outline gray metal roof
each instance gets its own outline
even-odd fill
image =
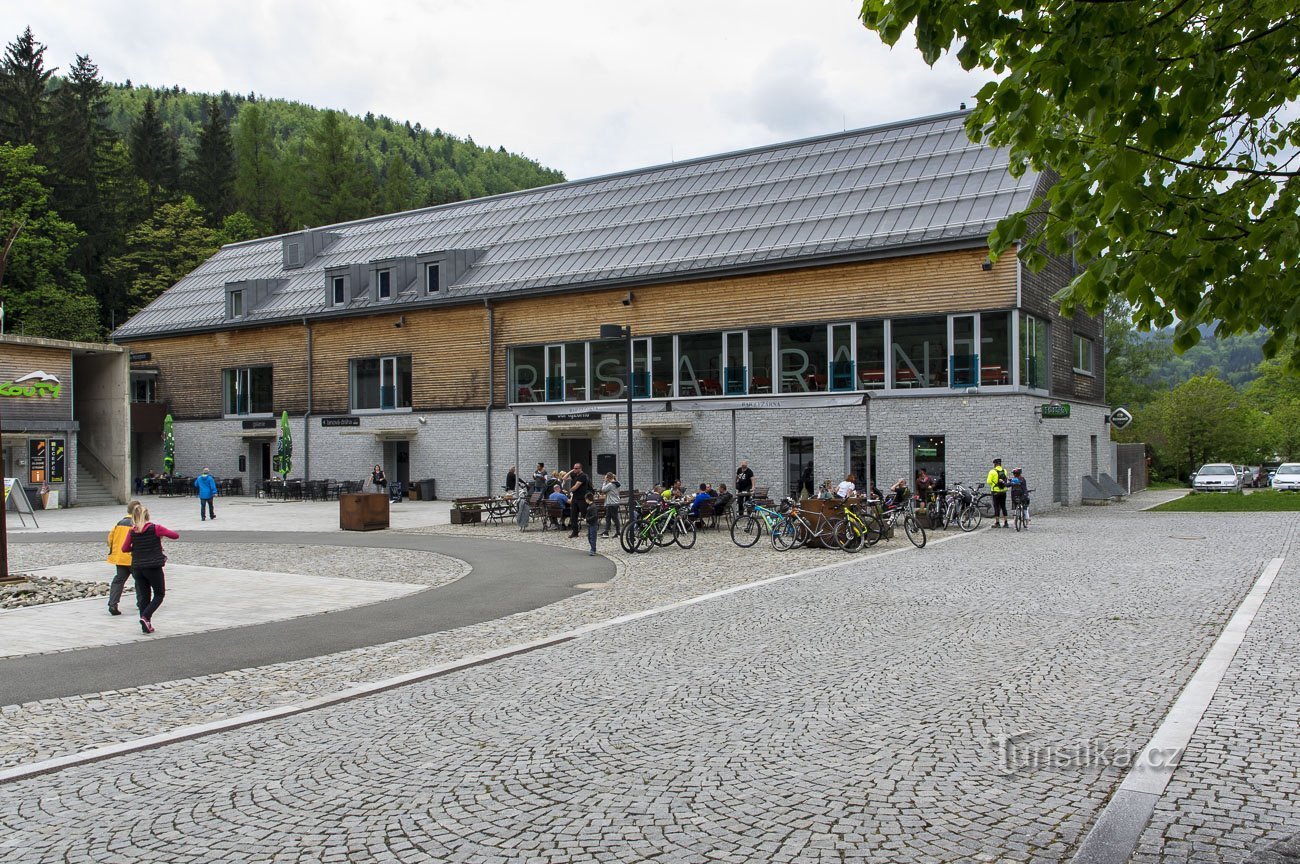
[[[224,327],[226,282],[259,279],[286,280],[243,319],[248,324],[340,312],[326,304],[325,271],[332,267],[452,250],[482,249],[484,253],[433,301],[411,296],[424,304],[454,303],[507,294],[643,283],[875,256],[913,247],[983,242],[998,220],[1029,205],[1036,184],[1033,171],[1014,179],[1008,171],[1008,151],[970,142],[964,131],[964,111],[330,226],[338,238],[301,269],[284,269],[281,236],[227,245],[114,332],[114,339]],[[374,305],[362,297],[347,308],[358,311]]]

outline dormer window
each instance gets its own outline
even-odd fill
[[[380,300],[386,300],[392,298],[392,287],[393,271],[390,269],[381,269],[376,272],[376,298]]]
[[[285,265],[288,267],[299,267],[303,265],[303,252],[301,243],[289,243],[286,247],[286,256]]]
[[[331,294],[331,303],[335,306],[342,306],[347,304],[347,277],[343,275],[337,275],[330,278]]]
[[[229,303],[228,314],[231,319],[238,319],[244,317],[244,293],[242,289],[229,291]]]
[[[427,295],[432,295],[438,293],[440,289],[441,267],[439,263],[427,263],[425,266],[425,289]]]

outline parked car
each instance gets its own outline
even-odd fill
[[[1300,491],[1300,463],[1284,463],[1277,469],[1272,478],[1271,485],[1274,490]]]
[[[1234,465],[1229,463],[1213,463],[1202,466],[1196,473],[1193,482],[1193,490],[1201,492],[1236,492],[1241,490],[1241,476]]]

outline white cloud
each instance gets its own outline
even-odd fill
[[[948,60],[929,70],[911,46],[889,50],[858,24],[853,0],[712,0],[662,0],[654,4],[621,4],[598,0],[558,0],[545,4],[515,0],[387,0],[368,4],[333,0],[230,0],[224,3],[63,0],[0,9],[0,38],[9,41],[28,25],[49,48],[46,61],[66,69],[78,53],[91,55],[107,80],[259,94],[362,114],[371,111],[522,153],[577,178],[955,109],[981,84]]]

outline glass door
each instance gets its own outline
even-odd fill
[[[829,377],[829,390],[834,391],[855,390],[855,361],[854,354],[855,344],[854,323],[828,325],[829,355],[828,373]]]
[[[950,327],[949,342],[951,346],[949,387],[962,388],[977,386],[979,382],[978,329],[978,318],[974,315],[954,315],[949,317]]]
[[[545,364],[546,376],[545,381],[546,401],[551,402],[564,401],[565,387],[565,364],[564,360],[565,346],[561,344],[545,346]]]
[[[742,331],[723,332],[723,365],[724,369],[723,386],[724,395],[743,395],[747,393],[748,373],[746,359],[748,355],[747,344],[747,333]]]

